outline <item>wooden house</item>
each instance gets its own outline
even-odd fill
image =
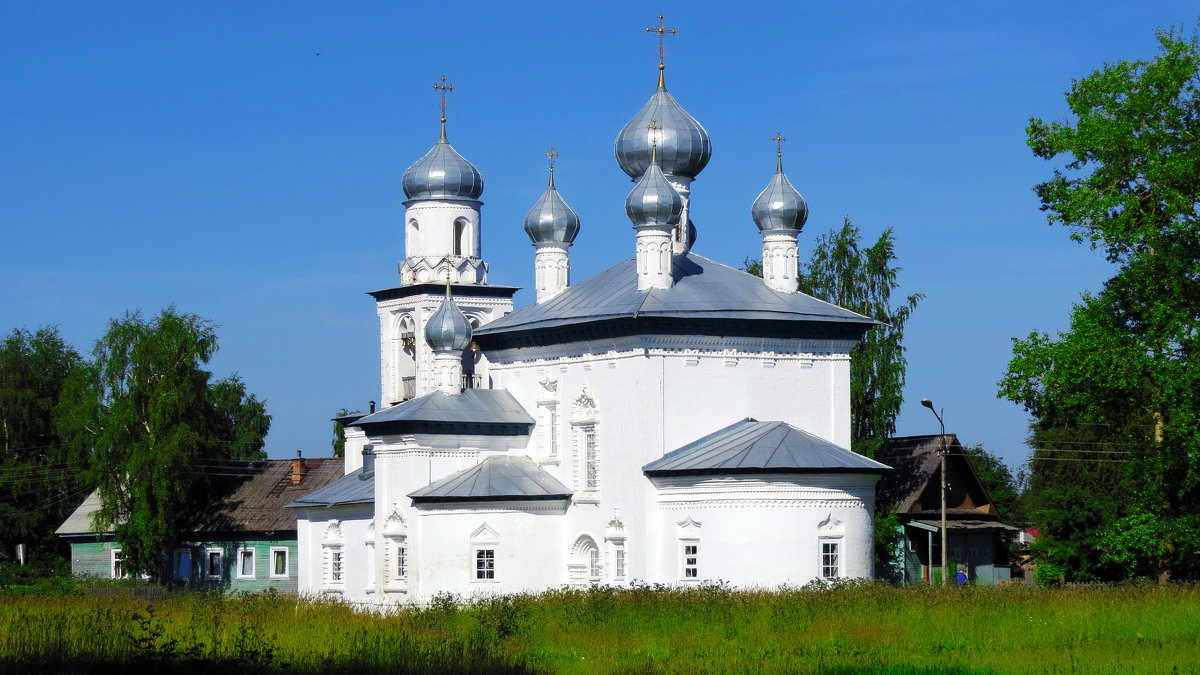
[[[941,577],[941,451],[946,452],[948,562],[951,577],[962,567],[972,583],[993,584],[1010,579],[1008,539],[1018,528],[1005,524],[971,464],[968,456],[954,434],[890,438],[874,459],[893,468],[877,485],[877,510],[889,509],[900,515],[899,535],[895,568],[877,571],[880,577],[903,583],[927,583]]]
[[[293,460],[266,460],[246,462],[225,462],[204,468],[211,480],[211,509],[199,515],[178,544],[164,556],[165,564],[159,578],[176,587],[220,586],[232,591],[260,591],[270,589],[293,594],[298,590],[296,512],[282,507],[343,476],[342,458],[297,458]],[[101,507],[98,494],[93,492],[55,532],[70,543],[72,574],[116,578],[127,576],[121,567],[121,548],[111,531],[97,532],[93,527],[93,514]]]

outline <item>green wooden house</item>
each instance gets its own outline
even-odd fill
[[[877,570],[877,576],[900,583],[927,583],[941,576],[941,450],[947,452],[947,507],[946,512],[949,574],[953,576],[959,568],[964,569],[971,583],[990,585],[1010,579],[1009,538],[1020,529],[1001,522],[1001,516],[975,472],[955,434],[890,438],[874,459],[894,468],[877,483],[876,509],[891,509],[899,515],[900,522],[894,568]]]
[[[287,593],[297,592],[297,541],[295,512],[282,507],[343,476],[343,461],[339,458],[297,459],[291,460],[269,460],[223,463],[222,469],[208,469],[212,483],[212,509],[199,516],[181,541],[164,555],[164,567],[159,578],[175,587],[221,587],[233,591],[260,591],[271,589]],[[110,531],[95,532],[92,515],[101,507],[98,494],[93,492],[55,532],[70,543],[72,574],[114,578],[127,577],[121,566],[121,547]]]

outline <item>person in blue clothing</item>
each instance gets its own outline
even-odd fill
[[[956,585],[964,585],[968,584],[968,578],[964,568],[959,567],[957,573],[953,579],[953,583]]]

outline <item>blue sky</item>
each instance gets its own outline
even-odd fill
[[[342,407],[360,408],[379,395],[377,321],[368,291],[397,285],[396,263],[403,255],[401,174],[437,140],[438,99],[431,86],[444,73],[455,88],[448,113],[450,141],[484,173],[484,253],[493,283],[532,287],[532,251],[520,223],[544,187],[546,146],[558,148],[557,187],[583,219],[572,253],[573,277],[578,281],[633,255],[633,234],[622,207],[631,184],[611,157],[614,135],[654,91],[657,43],[642,31],[660,11],[679,33],[668,41],[667,87],[713,137],[713,159],[692,188],[698,253],[735,266],[761,248],[748,208],[774,171],[773,132],[784,131],[786,171],[812,208],[800,251],[849,215],[872,241],[886,226],[895,228],[903,291],[928,295],[909,324],[907,401],[899,420],[899,434],[936,433],[936,420],[917,402],[927,396],[944,409],[948,429],[1018,465],[1026,456],[1027,419],[1018,407],[994,397],[1015,336],[1064,328],[1070,304],[1112,273],[1104,259],[1047,224],[1031,188],[1054,168],[1028,151],[1023,130],[1029,117],[1066,119],[1065,89],[1104,62],[1153,57],[1155,27],[1196,26],[1195,2],[829,3],[731,3],[377,2],[264,2],[5,3],[0,9],[0,331],[53,324],[82,351],[88,351],[110,318],[138,308],[150,315],[171,304],[217,322],[223,347],[211,365],[218,377],[237,371],[275,416],[267,447],[272,456],[328,454],[330,416]],[[517,294],[518,307],[533,301],[528,289]]]

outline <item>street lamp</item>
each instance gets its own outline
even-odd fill
[[[939,422],[941,429],[940,441],[941,447],[939,451],[941,470],[941,567],[943,575],[943,584],[948,586],[949,580],[947,565],[948,546],[947,539],[947,514],[946,491],[946,465],[947,449],[945,441],[945,429],[942,417],[934,407],[930,399],[921,399],[921,404],[931,410]]]

